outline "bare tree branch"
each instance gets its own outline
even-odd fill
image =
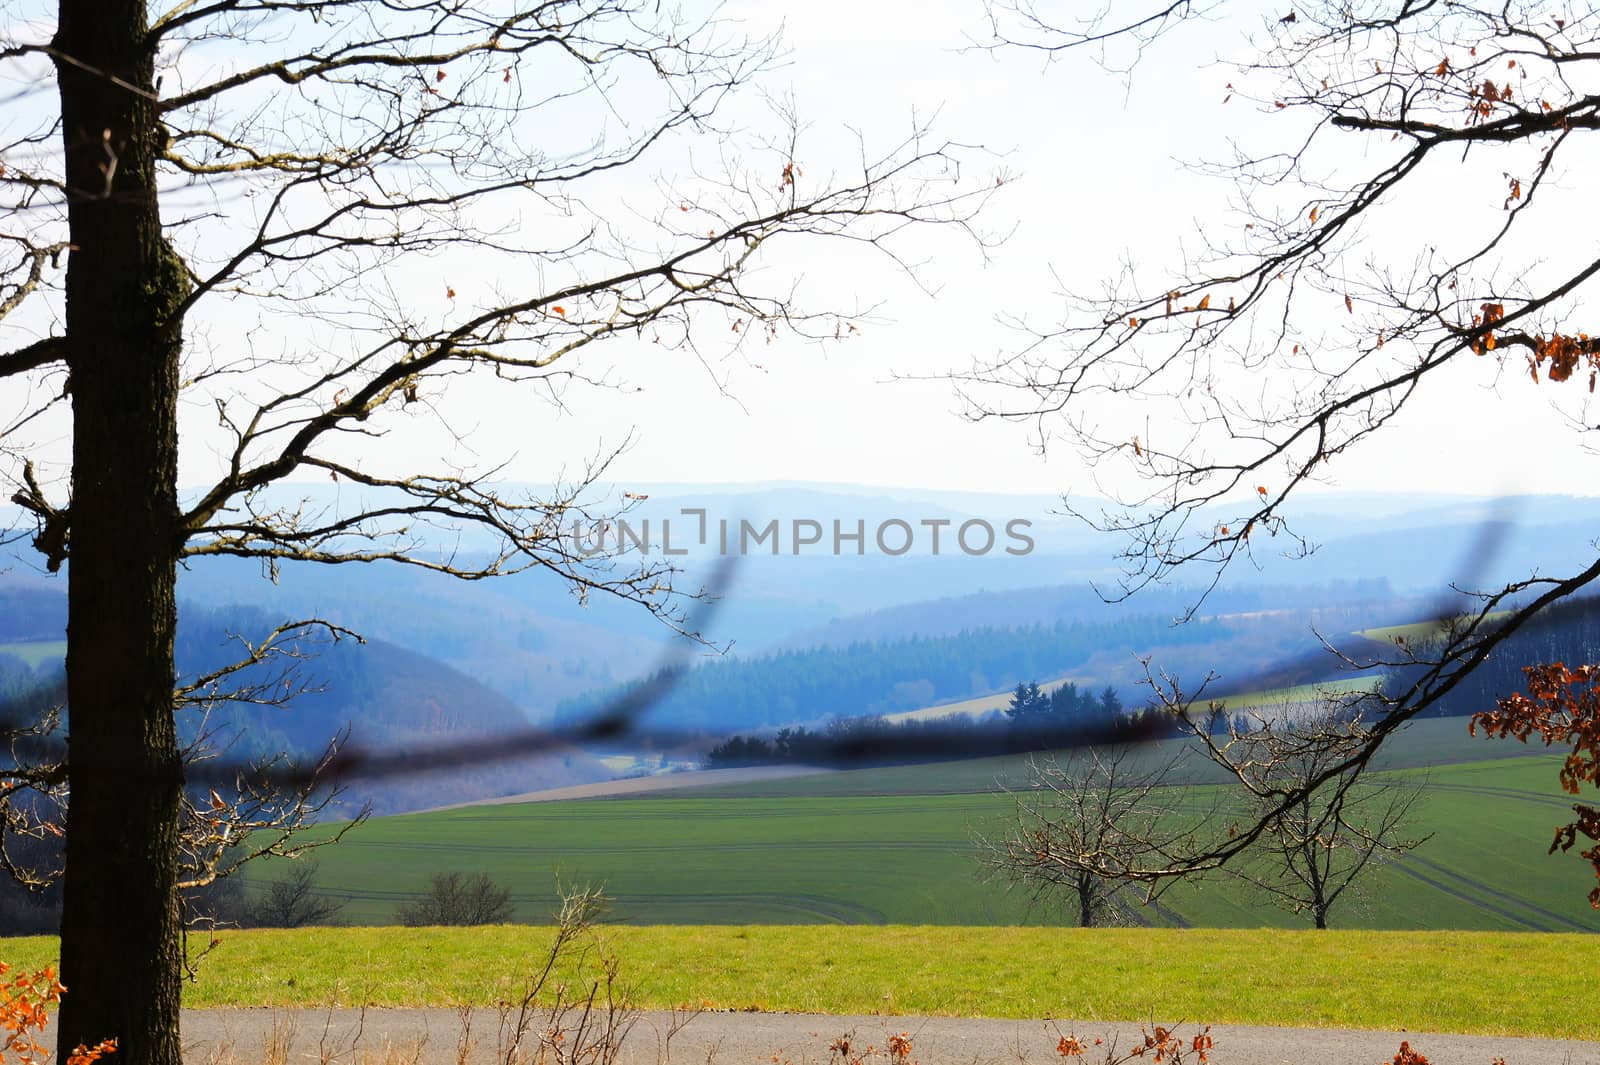
[[[27,298],[5,322],[27,333],[0,372],[29,386],[3,442],[48,569],[69,561],[70,820],[62,972],[74,989],[55,1026],[64,1054],[114,1023],[128,1061],[173,1065],[179,1057],[176,886],[204,887],[253,854],[290,852],[331,788],[357,777],[512,757],[562,742],[563,736],[466,737],[423,752],[334,748],[308,766],[218,752],[186,766],[174,720],[175,571],[180,560],[219,556],[326,563],[388,561],[471,579],[544,566],[578,592],[618,594],[693,635],[696,589],[676,589],[671,568],[584,554],[558,536],[563,518],[585,511],[587,478],[526,499],[495,487],[500,461],[477,462],[453,418],[479,415],[463,381],[523,391],[558,412],[569,388],[615,386],[594,348],[704,366],[780,336],[831,343],[867,312],[855,295],[817,297],[804,281],[805,247],[819,240],[912,273],[898,242],[907,228],[942,224],[985,248],[970,222],[995,183],[960,171],[971,150],[915,129],[891,151],[803,146],[799,118],[780,101],[765,114],[739,108],[780,56],[776,40],[752,39],[735,23],[643,0],[543,0],[493,6],[447,0],[174,0],[161,12],[142,0],[63,0],[48,41],[0,42],[0,65],[24,93],[0,102],[0,226],[22,257],[0,264],[0,301]],[[258,685],[297,637],[286,631],[245,648],[241,666],[203,679],[178,698],[271,702],[278,694]],[[577,729],[584,736],[618,735],[682,666],[675,660],[657,682]],[[416,433],[422,421],[447,439],[435,469],[405,469],[385,436]],[[299,499],[289,479],[312,472],[348,487],[326,508]],[[69,388],[53,394],[27,378],[60,354]],[[447,547],[469,532],[490,544],[475,554]],[[180,450],[198,496],[177,491]],[[66,250],[66,275],[54,285],[50,249]],[[70,404],[71,432],[43,416]]]
[[[49,337],[32,343],[24,347],[11,352],[0,354],[0,378],[26,372],[54,363],[63,361],[65,353],[59,338]]]

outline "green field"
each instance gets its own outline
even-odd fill
[[[1436,619],[1424,621],[1371,628],[1359,631],[1354,634],[1379,643],[1392,643],[1398,638],[1415,646],[1442,635],[1448,630],[1449,625],[1447,620]],[[1495,620],[1509,616],[1510,610],[1492,611],[1485,616],[1486,620]]]
[[[1007,710],[1015,689],[1007,689],[1002,691],[961,700],[939,703],[918,709],[883,715],[885,720],[896,723],[911,720],[935,720],[956,715],[981,716],[993,712]],[[1093,679],[1074,675],[1065,675],[1047,679],[1041,683],[1042,688],[1049,689],[1070,681],[1082,688],[1091,688],[1094,683]]]
[[[973,836],[1001,826],[1012,803],[993,791],[995,779],[1015,779],[1017,758],[861,771],[668,793],[663,796],[486,806],[376,819],[319,855],[322,890],[349,898],[340,920],[361,924],[390,924],[399,905],[417,896],[435,871],[486,872],[512,890],[517,920],[545,921],[554,905],[557,881],[603,883],[617,902],[616,919],[632,924],[867,924],[1006,925],[1055,923],[1059,915],[982,878]],[[1556,756],[1540,755],[1414,768],[1452,755],[1513,754],[1524,747],[1468,739],[1461,720],[1420,722],[1389,750],[1389,772],[1427,775],[1416,834],[1433,834],[1420,849],[1374,873],[1363,897],[1334,912],[1336,925],[1384,929],[1429,928],[1600,932],[1600,915],[1585,903],[1592,878],[1577,858],[1545,854],[1551,834],[1570,806],[1556,788]],[[1220,879],[1172,889],[1150,923],[1225,927],[1300,926],[1302,919],[1264,903],[1234,881]],[[251,875],[272,876],[276,867],[264,862]]]
[[[1325,932],[1111,929],[787,926],[693,927],[602,928],[601,944],[621,960],[623,980],[638,1004],[861,1014],[886,1013],[1318,1026],[1520,1034],[1591,1040],[1600,1038],[1600,1018],[1581,1003],[1592,1000],[1594,959],[1600,942],[1587,936],[1501,933]],[[450,1005],[491,1003],[517,984],[548,944],[550,929],[524,926],[471,929],[330,929],[225,933],[184,994],[188,1006]],[[0,940],[0,958],[22,967],[41,966],[55,955],[53,939]]]
[[[1350,695],[1372,693],[1382,682],[1382,676],[1366,676],[1313,682],[1290,687],[1255,691],[1229,696],[1220,696],[1215,700],[1231,711],[1261,708],[1274,708],[1289,704],[1324,701]]]
[[[1286,704],[1372,691],[1382,682],[1380,677],[1372,676],[1314,682],[1291,687],[1248,692],[1219,698],[1231,711],[1263,707],[1275,707]],[[1008,690],[953,702],[940,703],[914,710],[883,715],[886,721],[931,720],[957,715],[978,716],[1007,709],[1014,691]],[[1042,687],[1049,689],[1069,681],[1076,683],[1081,688],[1092,689],[1096,683],[1093,679],[1082,676],[1066,675],[1043,682]],[[1412,626],[1396,626],[1392,631],[1399,632]],[[1390,633],[1390,629],[1368,631]]]

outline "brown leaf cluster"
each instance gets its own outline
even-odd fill
[[[1547,746],[1571,746],[1559,774],[1561,788],[1570,795],[1579,795],[1583,784],[1600,787],[1600,663],[1569,668],[1558,662],[1526,667],[1527,691],[1499,700],[1496,708],[1473,715],[1468,728],[1474,735],[1480,727],[1492,738],[1513,737],[1525,743],[1535,735]],[[1557,829],[1549,852],[1570,850],[1581,836],[1597,843],[1579,854],[1593,865],[1596,875],[1600,879],[1600,808],[1575,803],[1575,820]],[[1590,904],[1600,910],[1600,885],[1589,893]]]

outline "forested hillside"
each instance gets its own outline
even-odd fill
[[[0,644],[64,641],[66,626],[66,596],[58,589],[14,583],[0,589]]]
[[[486,582],[465,583],[443,575],[364,567],[283,567],[277,583],[262,581],[258,567],[233,559],[206,559],[180,577],[180,601],[209,609],[226,609],[245,602],[278,617],[318,616],[436,659],[476,679],[537,716],[547,715],[561,698],[634,676],[638,664],[653,661],[667,632],[659,626],[640,622],[614,604],[598,602],[593,610],[575,604],[567,590],[547,574],[531,572]]]
[[[1020,681],[1057,678],[1098,658],[1132,665],[1135,655],[1160,647],[1195,647],[1228,637],[1229,629],[1216,621],[1198,621],[1174,627],[1166,617],[1140,616],[1104,624],[1068,622],[1012,628],[981,628],[950,636],[920,637],[778,653],[749,659],[719,659],[693,669],[651,712],[653,720],[681,728],[730,731],[902,711],[1008,688]],[[611,692],[562,704],[561,718],[579,717],[618,693]]]
[[[1052,624],[1061,621],[1102,624],[1111,619],[1136,617],[1177,619],[1202,602],[1201,616],[1222,616],[1270,611],[1301,610],[1371,606],[1392,610],[1400,608],[1400,601],[1386,579],[1376,578],[1311,585],[1264,586],[1213,590],[1208,594],[1196,587],[1151,587],[1126,600],[1108,603],[1105,591],[1089,584],[1069,584],[973,593],[896,606],[841,619],[797,635],[787,642],[795,648],[814,646],[846,646],[852,643],[918,636],[952,635],[966,630]]]
[[[1524,666],[1557,662],[1573,665],[1600,662],[1600,597],[1586,597],[1556,604],[1504,640],[1486,661],[1468,674],[1423,716],[1465,716],[1493,708],[1495,700],[1525,690]],[[1401,691],[1416,673],[1416,668],[1397,670],[1385,684],[1390,691]],[[1427,647],[1418,648],[1419,657],[1427,656]]]

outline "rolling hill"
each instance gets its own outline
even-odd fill
[[[528,727],[527,715],[509,699],[471,677],[428,656],[384,641],[329,640],[310,636],[287,647],[298,656],[289,682],[306,690],[285,707],[228,703],[212,710],[205,726],[234,757],[258,757],[288,751],[305,757],[320,752],[335,737],[348,731],[350,741],[367,748],[423,746],[441,737],[486,737]],[[370,801],[379,812],[392,812],[609,779],[611,774],[598,760],[572,747],[547,757],[353,785],[344,798],[352,806]],[[50,589],[9,597],[14,612],[5,615],[9,635],[27,637],[0,646],[0,695],[14,706],[61,699],[61,624],[65,616],[61,592]],[[260,639],[280,618],[255,608],[208,609],[187,605],[182,608],[176,648],[180,674],[187,678],[237,660],[243,654],[239,639]],[[275,679],[287,658],[239,674],[236,683]],[[198,711],[182,711],[179,731],[191,737],[199,727]]]
[[[822,774],[626,798],[481,806],[375,820],[322,854],[321,891],[350,899],[343,919],[349,923],[387,923],[399,904],[417,896],[435,871],[487,872],[512,890],[517,920],[544,921],[555,903],[555,882],[603,882],[625,923],[869,923],[978,925],[1059,923],[1060,915],[983,879],[972,837],[1005,819],[1010,799],[994,791],[996,779],[1016,779],[1019,758]],[[1389,750],[1386,772],[1427,775],[1416,831],[1434,835],[1423,847],[1377,872],[1359,904],[1335,914],[1335,925],[1377,928],[1453,928],[1600,931],[1600,917],[1584,899],[1592,878],[1576,858],[1546,855],[1550,829],[1567,809],[1556,783],[1557,757],[1536,753],[1522,758],[1520,746],[1469,738],[1463,721],[1436,719],[1412,724]],[[1221,927],[1302,926],[1306,922],[1272,906],[1236,883],[1215,879],[1169,892],[1152,923]],[[256,883],[274,876],[270,863],[250,871]]]

